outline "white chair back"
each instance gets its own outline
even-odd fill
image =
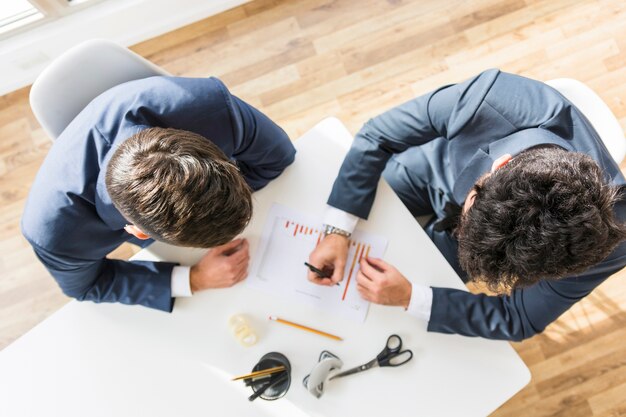
[[[96,39],[84,42],[68,50],[52,62],[38,77],[32,86],[30,93],[30,104],[35,116],[44,129],[54,141],[66,127],[87,105],[91,101],[106,90],[125,82],[157,75],[169,75],[166,71],[128,49],[107,40]]]
[[[624,134],[618,121],[609,108],[593,90],[583,83],[573,79],[561,78],[545,82],[557,90],[577,107],[588,119],[604,143],[610,154],[619,166],[626,155],[626,141]]]

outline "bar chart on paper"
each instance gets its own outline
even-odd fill
[[[383,237],[356,230],[351,236],[347,263],[341,284],[337,286],[322,286],[311,283],[307,279],[308,270],[303,263],[309,259],[309,255],[322,238],[321,219],[301,213],[275,203],[269,212],[258,249],[254,257],[247,281],[250,286],[267,291],[296,302],[305,302],[326,310],[331,310],[357,321],[365,321],[369,303],[361,298],[357,290],[356,276],[359,269],[359,261],[365,256],[382,257],[387,245],[387,240]]]

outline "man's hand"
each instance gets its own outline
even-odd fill
[[[380,259],[372,258],[362,258],[360,262],[360,268],[357,275],[357,288],[362,297],[366,300],[379,304],[397,306],[408,307],[411,298],[412,286],[410,282],[394,267]]]
[[[336,234],[329,234],[323,239],[310,255],[308,262],[314,266],[331,275],[331,278],[320,278],[316,273],[309,271],[307,277],[311,282],[321,285],[329,286],[334,285],[342,280],[345,267],[347,260],[349,241],[347,237]]]
[[[212,288],[223,288],[230,287],[244,279],[247,275],[249,260],[249,245],[247,239],[236,239],[228,243],[210,249],[199,262],[191,267],[190,276],[190,283],[192,292]]]

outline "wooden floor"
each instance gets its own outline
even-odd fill
[[[187,76],[218,76],[240,97],[264,111],[296,138],[326,116],[338,116],[354,134],[370,116],[441,85],[460,81],[492,66],[541,80],[565,77],[580,79],[597,91],[621,122],[622,128],[626,127],[626,3],[622,0],[414,0],[305,0],[295,1],[259,0],[135,46],[135,51],[175,74]],[[568,312],[542,334],[514,346],[533,373],[532,383],[497,411],[495,416],[626,416],[626,270],[621,271]],[[29,186],[50,144],[28,108],[28,88],[0,98],[0,309],[0,349],[68,302],[19,235],[19,218]]]

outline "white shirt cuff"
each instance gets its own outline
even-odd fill
[[[323,218],[323,224],[330,225],[350,233],[353,233],[359,219],[359,217],[336,208],[328,205]]]
[[[171,292],[173,298],[178,297],[188,297],[192,296],[192,293],[190,285],[190,266],[174,266],[172,271],[171,278]]]
[[[433,294],[432,288],[419,284],[412,283],[412,290],[410,302],[406,311],[411,315],[425,321],[429,321],[431,313]]]

